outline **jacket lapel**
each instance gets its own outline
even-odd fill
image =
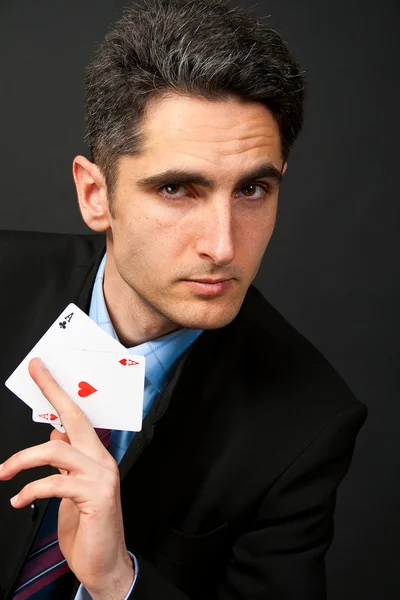
[[[153,437],[155,424],[162,416],[167,409],[169,403],[184,366],[187,360],[187,357],[190,352],[190,347],[180,358],[173,377],[169,382],[161,393],[156,398],[153,403],[142,424],[142,430],[136,433],[132,441],[119,465],[121,482],[123,482],[127,472],[131,469]]]

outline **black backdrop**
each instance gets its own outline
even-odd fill
[[[399,566],[400,503],[399,380],[397,362],[397,341],[399,337],[398,208],[399,65],[399,0],[337,0],[333,2],[317,0],[260,0],[255,11],[260,15],[272,15],[272,23],[284,36],[307,72],[309,91],[305,131],[292,154],[281,195],[278,224],[256,282],[268,299],[327,356],[356,394],[369,408],[369,418],[360,435],[352,468],[338,495],[335,541],[328,555],[329,599],[334,600],[386,598],[396,600],[400,597]],[[71,162],[75,154],[88,152],[83,143],[83,71],[96,42],[100,41],[110,20],[121,14],[122,0],[40,0],[0,0],[0,147],[1,173],[0,228],[9,229],[67,232],[86,232],[86,226],[80,221],[71,176]]]

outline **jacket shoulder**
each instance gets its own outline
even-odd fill
[[[91,266],[105,244],[104,236],[93,234],[67,234],[24,231],[0,231],[0,277],[4,281],[9,275],[15,281],[24,277],[25,272],[29,278],[41,279],[57,273],[61,274],[70,268],[80,266]]]
[[[95,234],[68,234],[41,232],[23,231],[0,231],[0,268],[2,269],[8,265],[13,266],[17,263],[22,261],[23,264],[42,263],[43,259],[51,261],[60,259],[74,261],[78,258],[82,265],[90,264],[93,257],[105,243],[103,236]]]
[[[243,350],[242,356],[251,356],[247,366],[251,371],[251,379],[262,388],[267,380],[274,389],[273,397],[279,402],[285,397],[286,408],[290,409],[292,414],[308,413],[311,421],[328,421],[336,415],[353,408],[358,412],[366,413],[365,407],[357,398],[339,373],[320,351],[281,314],[268,301],[257,288],[251,285],[240,312],[237,326]]]
[[[2,287],[6,292],[0,296],[0,310],[3,315],[25,314],[28,306],[36,306],[41,313],[58,314],[68,301],[77,303],[79,295],[86,284],[90,275],[99,263],[105,248],[105,238],[100,235],[59,234],[53,233],[1,231],[0,236],[0,279]],[[86,295],[82,307],[86,304]]]

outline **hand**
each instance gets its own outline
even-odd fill
[[[105,448],[83,412],[60,387],[40,360],[36,358],[29,363],[29,373],[44,395],[57,411],[67,434],[53,430],[48,443],[22,450],[6,460],[0,473],[0,480],[9,480],[22,470],[45,465],[55,466],[61,473],[28,484],[10,501],[15,508],[25,507],[36,499],[53,497],[62,498],[59,510],[58,525],[59,546],[70,568],[94,600],[123,600],[132,584],[134,578],[133,565],[125,545],[120,495],[119,471],[116,462]]]

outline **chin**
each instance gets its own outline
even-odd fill
[[[211,330],[221,328],[232,322],[237,315],[240,309],[241,303],[238,305],[230,303],[228,306],[216,308],[209,306],[205,310],[203,306],[198,312],[194,310],[190,311],[186,311],[186,318],[182,319],[182,312],[178,321],[181,326],[191,329]]]

